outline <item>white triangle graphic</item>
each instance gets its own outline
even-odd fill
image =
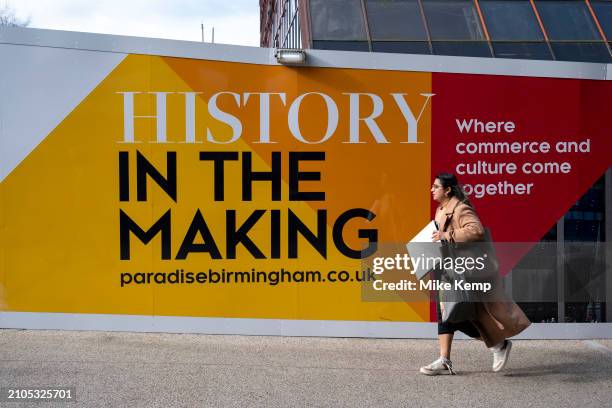
[[[0,54],[2,62],[0,66],[0,183],[22,161],[127,55],[122,53],[103,52],[21,45],[0,44]]]

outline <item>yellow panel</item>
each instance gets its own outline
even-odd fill
[[[429,191],[431,105],[426,108],[419,123],[419,144],[401,144],[406,138],[406,124],[389,93],[406,93],[407,102],[417,114],[431,88],[431,74],[339,69],[301,69],[130,55],[0,184],[3,207],[0,221],[3,226],[0,279],[0,310],[21,311],[296,319],[429,321],[429,302],[362,302],[360,282],[260,283],[182,284],[129,284],[121,287],[121,273],[131,273],[233,271],[319,270],[325,277],[327,271],[345,269],[353,276],[362,264],[341,254],[333,244],[332,229],[337,216],[351,208],[371,209],[378,216],[371,222],[353,219],[344,234],[348,245],[358,249],[365,241],[357,236],[357,228],[378,228],[380,241],[405,242],[429,219],[428,197],[414,197],[414,191]],[[246,105],[237,106],[228,95],[219,98],[219,107],[243,121],[243,138],[231,144],[206,143],[206,128],[219,140],[229,140],[232,128],[210,116],[206,103],[214,93],[224,91],[243,92],[286,92],[288,106],[301,92],[323,92],[336,101],[341,121],[332,139],[320,145],[304,145],[291,136],[287,123],[288,107],[273,99],[271,106],[271,128],[275,144],[254,144],[259,136],[259,106],[254,95]],[[256,209],[267,210],[248,235],[267,257],[270,253],[270,210],[281,210],[281,258],[256,260],[240,245],[235,259],[212,260],[208,253],[190,253],[186,260],[174,259],[198,208],[202,214],[224,258],[226,251],[226,210],[236,210],[239,225]],[[282,152],[282,201],[271,201],[269,182],[255,182],[252,201],[241,200],[241,161],[225,164],[225,201],[214,202],[212,163],[199,160],[199,151],[251,152],[256,171],[270,171],[272,151]],[[391,144],[376,144],[363,123],[360,127],[364,144],[347,144],[349,99],[345,92],[375,93],[382,96],[386,111],[377,121]],[[120,209],[145,230],[170,209],[171,213],[171,260],[161,260],[159,235],[146,245],[131,237],[131,260],[120,260],[119,225]],[[314,202],[288,201],[288,154],[292,151],[325,151],[326,162],[302,162],[303,170],[321,171],[321,181],[302,182],[304,191],[325,191],[327,200]],[[176,152],[178,187],[176,202],[149,178],[147,201],[136,201],[136,154],[137,150],[165,175],[167,152]],[[290,208],[310,229],[316,229],[316,209],[327,209],[327,260],[320,256],[301,236],[298,241],[299,259],[287,258],[287,215]],[[135,96],[135,115],[155,115],[155,96],[145,92],[174,92],[167,95],[168,143],[156,143],[155,119],[135,118],[135,143],[123,143],[123,96],[117,92],[144,92]],[[325,131],[315,99],[304,103],[299,123],[303,134],[316,135]],[[185,143],[185,98],[180,92],[199,92],[196,101],[196,143]],[[119,201],[119,152],[128,152],[130,163],[130,202]],[[371,108],[366,96],[360,109],[365,116]]]

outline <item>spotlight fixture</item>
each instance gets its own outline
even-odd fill
[[[275,50],[275,56],[278,62],[279,63],[285,65],[301,65],[305,63],[306,59],[306,52],[302,49],[294,49],[280,48]]]

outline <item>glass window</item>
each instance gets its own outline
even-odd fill
[[[564,218],[564,225],[565,241],[594,242],[605,242],[605,177],[600,177],[582,197],[569,209]]]
[[[415,41],[411,42],[389,41],[372,41],[372,51],[377,52],[401,53],[412,54],[431,54],[429,46],[427,42],[421,42]]]
[[[552,253],[546,243],[550,242],[556,243],[558,238],[556,223],[544,236],[540,241],[545,245],[535,245],[519,262],[513,269],[509,276],[512,283],[513,298],[528,300],[518,304],[532,322],[559,322],[557,301],[539,302],[531,301],[539,297],[543,300],[550,300],[557,299],[558,253]]]
[[[433,40],[482,40],[484,37],[479,18],[472,1],[456,0],[423,0],[424,9],[431,36]]]
[[[565,305],[566,322],[582,322],[580,323],[606,322],[606,302],[567,302]]]
[[[310,0],[310,10],[313,40],[367,40],[363,15],[360,0]]]
[[[530,3],[527,1],[514,1],[484,0],[479,2],[491,40],[545,40]]]
[[[426,40],[427,37],[419,6],[416,0],[367,0],[366,7],[370,32],[372,40]]]
[[[355,51],[369,51],[368,41],[329,41],[313,40],[313,49],[332,50]]]
[[[536,4],[544,25],[551,40],[601,40],[595,24],[584,1],[537,1]]]
[[[591,5],[604,32],[609,41],[612,39],[612,1],[591,1]]]
[[[604,43],[551,43],[552,48],[557,60],[570,61],[594,62],[611,63],[612,59]]]
[[[558,315],[558,304],[555,302],[529,302],[527,303],[518,303],[518,304],[530,320],[530,321],[538,323],[555,323],[559,322]]]
[[[433,52],[437,55],[459,56],[478,57],[491,57],[491,52],[486,42],[467,42],[459,41],[449,42],[437,41],[432,43],[433,45]]]
[[[564,260],[565,282],[565,307],[566,321],[575,322],[606,322],[605,309],[605,287],[606,263],[601,253],[603,248],[602,243],[606,242],[605,227],[605,177],[601,177],[566,213],[564,219],[564,229],[565,247]],[[572,245],[571,241],[600,243],[591,245]]]
[[[552,56],[546,43],[530,43],[508,42],[493,42],[493,46],[495,57],[500,58],[528,59],[541,60],[552,60]]]

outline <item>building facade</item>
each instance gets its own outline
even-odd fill
[[[612,38],[612,2],[607,0],[550,1],[542,0],[309,0],[261,0],[261,45],[265,47],[299,48],[461,56],[593,62],[612,62],[610,42]]]

